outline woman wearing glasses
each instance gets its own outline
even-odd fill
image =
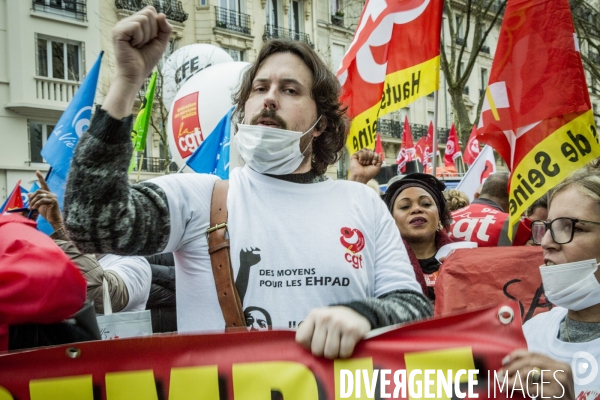
[[[518,369],[521,377],[530,373],[530,384],[542,381],[541,370],[565,370],[567,374],[556,374],[564,388],[566,398],[573,394],[568,387],[573,388],[578,400],[600,399],[600,270],[597,265],[600,260],[600,161],[595,162],[578,171],[555,187],[549,197],[548,221],[533,221],[532,226],[532,236],[534,243],[542,246],[544,251],[544,264],[540,268],[546,297],[557,307],[530,320],[523,327],[530,352],[518,351],[511,354],[505,367],[509,377],[513,377]],[[551,372],[543,375],[543,381],[556,381]],[[553,394],[560,397],[563,389],[555,384]],[[547,392],[544,384],[544,396],[553,395]]]

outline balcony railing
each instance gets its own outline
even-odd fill
[[[385,119],[379,119],[377,127],[382,135],[401,139],[404,127],[404,122]],[[428,127],[427,125],[415,124],[410,123],[410,127],[413,138],[415,141],[427,135]],[[438,128],[438,142],[443,142],[447,141],[449,130],[448,128]]]
[[[142,162],[142,165],[140,169],[141,172],[164,173],[166,169],[166,160],[158,158],[150,157],[145,157]],[[178,170],[177,166],[174,162],[170,162],[167,169],[171,172],[177,172]],[[139,162],[138,158],[135,165],[134,171],[138,171]]]
[[[265,32],[263,36],[263,41],[279,38],[289,38],[293,40],[305,42],[312,47],[315,45],[310,41],[309,35],[301,32],[294,31],[287,29],[268,24],[265,24]]]
[[[79,82],[43,77],[35,76],[36,86],[36,98],[40,100],[63,102],[67,103],[71,101],[80,84]]]
[[[32,0],[32,7],[34,11],[41,11],[47,13],[61,16],[78,20],[83,22],[87,21],[87,9],[85,0],[80,0],[78,1],[72,0],[52,1],[46,0]]]
[[[251,30],[250,26],[251,24],[249,15],[241,13],[235,11],[220,7],[215,6],[215,10],[216,26],[222,28],[230,30],[249,35],[251,34]]]
[[[136,12],[147,6],[154,6],[158,13],[163,13],[171,20],[182,23],[188,19],[188,14],[184,12],[181,1],[171,0],[115,0],[115,7],[118,9]]]

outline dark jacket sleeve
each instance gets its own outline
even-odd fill
[[[409,290],[397,290],[385,294],[377,298],[373,298],[341,304],[352,309],[363,316],[368,319],[371,324],[371,329],[402,323],[414,321],[433,316],[433,307],[430,301],[421,293]]]
[[[166,247],[170,233],[169,222],[169,213],[166,195],[160,187],[150,182],[144,182],[132,185],[129,183],[128,170],[133,152],[130,136],[132,121],[131,116],[119,121],[111,117],[104,111],[98,108],[91,123],[89,130],[82,136],[75,150],[67,183],[64,206],[65,223],[71,239],[83,253],[109,253],[121,255],[139,255],[159,253]]]

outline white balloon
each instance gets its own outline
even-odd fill
[[[233,106],[231,95],[238,87],[244,70],[251,64],[247,62],[231,62],[209,67],[196,74],[183,85],[175,97],[169,113],[167,128],[167,133],[172,159],[181,168],[185,161],[210,134],[221,120]]]
[[[163,81],[163,101],[166,108],[170,108],[176,94],[186,81],[205,68],[216,64],[230,62],[234,61],[230,55],[223,49],[209,44],[191,44],[183,47],[172,53],[162,67]]]

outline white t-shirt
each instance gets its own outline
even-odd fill
[[[259,174],[246,167],[231,170],[228,198],[228,228],[231,240],[232,266],[237,285],[248,289],[239,291],[248,325],[256,329],[265,329],[267,325],[277,328],[296,328],[313,308],[376,297],[395,290],[406,289],[421,292],[394,221],[380,198],[367,186],[355,182],[327,180],[319,183],[297,184]],[[170,237],[165,252],[174,252],[176,266],[178,331],[222,331],[225,325],[217,297],[205,233],[209,223],[211,195],[216,177],[202,174],[177,174],[153,179],[167,194],[171,223]]]
[[[141,311],[145,310],[150,291],[152,276],[151,268],[148,262],[145,258],[136,256],[129,256],[125,257],[111,254],[107,254],[99,260],[99,263],[105,271],[112,271],[118,274],[122,279],[127,287],[129,298],[128,304],[120,312],[133,311]]]
[[[568,310],[561,307],[555,307],[551,311],[537,315],[522,326],[528,345],[529,351],[543,354],[560,361],[570,364],[572,369],[575,382],[575,393],[578,400],[590,400],[597,399],[600,395],[600,372],[599,368],[600,358],[600,339],[582,343],[576,343],[564,342],[558,339],[560,324],[567,314]]]

